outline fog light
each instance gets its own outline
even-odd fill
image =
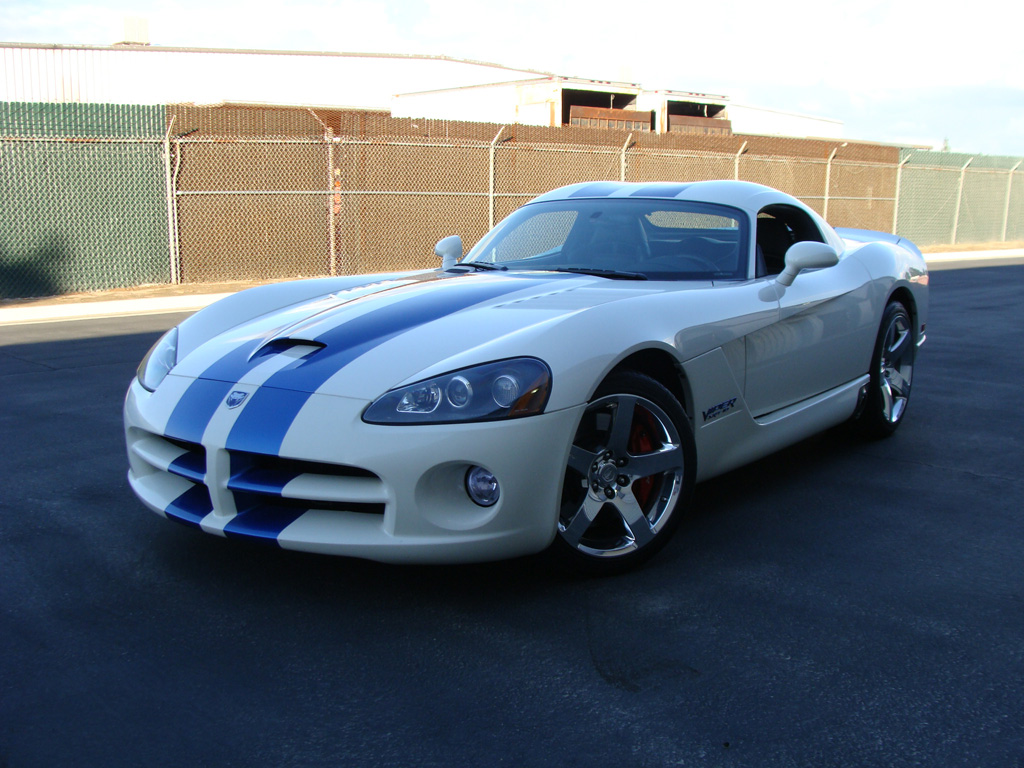
[[[465,482],[467,492],[473,502],[486,508],[493,505],[499,500],[500,490],[496,477],[490,471],[478,466],[473,466],[467,472]]]

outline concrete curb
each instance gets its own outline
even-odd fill
[[[228,293],[217,293],[161,297],[53,304],[35,304],[0,308],[0,326],[7,325],[49,322],[121,316],[195,311],[232,294]]]
[[[974,261],[998,259],[1008,259],[1024,257],[1024,249],[1009,249],[1011,250],[989,251],[941,252],[937,253],[924,253],[927,264],[955,261]]]

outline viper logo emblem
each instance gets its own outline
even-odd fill
[[[737,398],[733,398],[716,405],[706,411],[702,411],[704,422],[714,419],[723,415],[731,410],[736,404]]]
[[[241,405],[247,397],[249,393],[244,391],[240,391],[236,390],[231,392],[226,398],[225,403],[230,410]]]

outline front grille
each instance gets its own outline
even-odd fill
[[[196,483],[203,483],[206,472],[206,451],[202,445],[168,438],[162,438],[169,444],[184,451],[178,458],[171,462],[167,469],[171,473]]]
[[[234,495],[239,512],[268,504],[279,507],[314,509],[384,515],[385,494],[382,481],[374,473],[355,467],[291,459],[237,451],[231,451],[231,476],[228,481],[228,488]]]
[[[214,509],[215,500],[232,500],[237,514],[225,529],[225,533],[241,533],[270,539],[307,511],[325,511],[333,513],[384,516],[388,493],[382,480],[372,472],[356,467],[292,459],[239,451],[228,451],[230,473],[226,480],[217,476],[217,468],[225,465],[208,459],[207,450],[203,445],[134,430],[129,441],[131,453],[147,465],[140,484],[154,491],[148,499],[174,520],[195,526]]]
[[[213,503],[205,481],[206,471],[206,451],[202,445],[165,438],[154,434],[135,429],[129,432],[129,449],[133,459],[132,464],[137,483],[136,491],[151,505],[161,510],[170,518],[191,526],[198,527],[201,520],[213,510]]]

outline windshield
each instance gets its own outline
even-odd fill
[[[747,278],[748,230],[745,216],[730,207],[667,199],[589,198],[529,204],[517,210],[481,240],[461,263],[493,266],[506,269],[569,271],[658,280],[714,280]]]

